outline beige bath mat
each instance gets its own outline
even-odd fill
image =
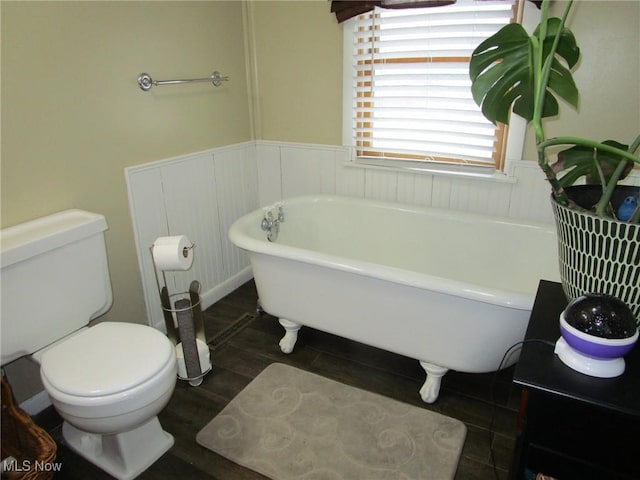
[[[431,479],[442,480],[454,477],[466,434],[466,427],[462,422],[433,412],[355,388],[276,362],[265,369],[198,433],[196,439],[199,444],[235,462],[276,480],[304,479],[325,480],[383,479],[388,480]]]

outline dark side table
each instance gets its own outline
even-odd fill
[[[514,383],[522,388],[516,443],[509,478],[515,480],[531,478],[531,472],[540,472],[562,480],[575,479],[588,480],[640,479],[640,452],[638,445],[640,438],[640,345],[636,346],[626,358],[626,370],[620,377],[606,379],[587,376],[567,367],[554,353],[554,343],[560,336],[559,315],[568,304],[560,284],[555,282],[540,281],[519,361],[514,372]]]

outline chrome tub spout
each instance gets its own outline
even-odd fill
[[[284,215],[282,203],[278,203],[273,206],[264,208],[264,216],[261,222],[261,229],[266,232],[268,241],[272,242],[276,240],[279,232],[280,224],[284,222]]]

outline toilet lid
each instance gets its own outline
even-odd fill
[[[85,397],[103,396],[128,390],[155,376],[167,363],[174,354],[173,346],[166,336],[159,331],[150,327],[138,324],[119,322],[104,322],[91,327],[51,348],[43,353],[41,363],[41,374],[55,389],[70,395]]]

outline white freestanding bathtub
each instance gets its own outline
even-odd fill
[[[501,365],[505,351],[523,339],[539,279],[559,280],[555,229],[552,225],[521,223],[508,219],[345,197],[319,195],[293,198],[250,213],[235,222],[228,233],[233,244],[248,251],[262,309],[278,318],[286,332],[279,345],[284,353],[292,353],[301,325],[308,326],[419,360],[428,375],[420,391],[423,401],[431,403],[437,399],[442,376],[450,369],[471,373],[492,372],[517,362],[518,354],[509,356]]]

